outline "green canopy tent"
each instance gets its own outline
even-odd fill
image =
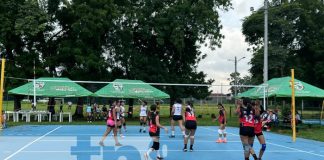
[[[67,78],[59,78],[43,77],[35,80],[35,96],[50,97],[84,97],[92,95],[92,92],[89,91],[78,84],[74,82]],[[9,94],[24,95],[34,96],[34,82],[32,81],[19,87],[9,90]]]
[[[147,99],[161,99],[170,98],[170,96],[169,95],[154,87],[142,81],[138,80],[137,80],[116,79],[116,80],[102,88],[93,94],[93,96],[97,97],[126,98]]]
[[[274,78],[268,81],[267,83],[268,87],[266,89],[266,97],[291,97],[291,77],[283,77],[281,78]],[[324,90],[306,83],[299,80],[295,79],[295,97],[314,98],[323,98],[324,96]],[[247,97],[256,99],[259,98],[263,98],[264,94],[264,89],[261,87],[254,87],[256,88],[249,89],[249,90],[238,95],[238,97]]]

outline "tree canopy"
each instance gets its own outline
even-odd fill
[[[187,83],[210,84],[214,80],[207,80],[205,73],[197,70],[197,66],[201,59],[206,58],[206,53],[201,53],[199,49],[201,45],[207,45],[214,49],[220,46],[223,36],[220,32],[222,26],[219,19],[218,10],[227,10],[231,5],[230,0],[116,0],[5,0],[0,5],[0,20],[2,24],[0,28],[0,45],[2,53],[8,60],[6,76],[29,78],[33,78],[33,64],[35,63],[37,77],[46,76],[55,76],[55,69],[61,65],[64,69],[62,76],[78,80],[100,80],[109,81],[118,78],[139,79],[147,82],[174,83]],[[160,87],[174,98],[191,96],[197,98],[203,98],[209,95],[208,87],[173,87]],[[23,82],[12,80],[6,85],[13,87]],[[97,90],[96,86],[88,84],[91,90]],[[208,40],[209,44],[204,44]]]
[[[321,82],[324,80],[324,11],[324,4],[323,0],[296,0],[284,1],[274,0],[270,3],[269,12],[269,79],[276,77],[289,76],[291,67],[295,69],[296,78],[315,85],[324,89],[324,83]],[[263,9],[261,8],[244,19],[242,31],[246,38],[246,40],[250,45],[249,50],[253,52],[253,57],[249,64],[253,65],[250,69],[251,77],[252,82],[256,84],[262,83],[263,63],[263,44],[264,20]]]

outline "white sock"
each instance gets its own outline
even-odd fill
[[[159,150],[156,150],[157,157],[161,157]]]
[[[147,155],[148,155],[155,149],[151,148],[147,151]]]

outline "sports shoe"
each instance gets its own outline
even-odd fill
[[[101,140],[99,143],[100,146],[104,147],[104,144]]]
[[[125,136],[121,134],[120,135],[121,138],[125,138]]]
[[[143,133],[146,133],[146,130],[144,130]]]
[[[226,143],[227,143],[227,139],[225,139],[221,142]]]
[[[219,139],[215,142],[217,143],[221,143],[224,142],[220,139]]]
[[[140,129],[139,131],[141,134],[142,130],[142,129]]]
[[[175,138],[175,135],[170,135],[169,138]]]
[[[186,152],[187,152],[187,148],[184,148],[183,151]]]
[[[116,146],[122,146],[122,144],[118,143],[116,144],[114,145]]]
[[[162,157],[157,157],[157,160],[161,160],[165,158]]]
[[[190,148],[190,152],[193,152],[193,148]]]

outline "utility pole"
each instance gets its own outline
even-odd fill
[[[245,58],[246,57],[243,57],[237,60],[237,57],[235,56],[234,60],[230,59],[227,60],[230,61],[234,61],[235,66],[234,79],[234,97],[238,96],[237,95],[237,83],[238,85],[237,80],[237,63],[241,60]]]
[[[264,3],[264,76],[263,74],[264,79],[263,79],[265,84],[268,80],[268,0],[265,0]]]

